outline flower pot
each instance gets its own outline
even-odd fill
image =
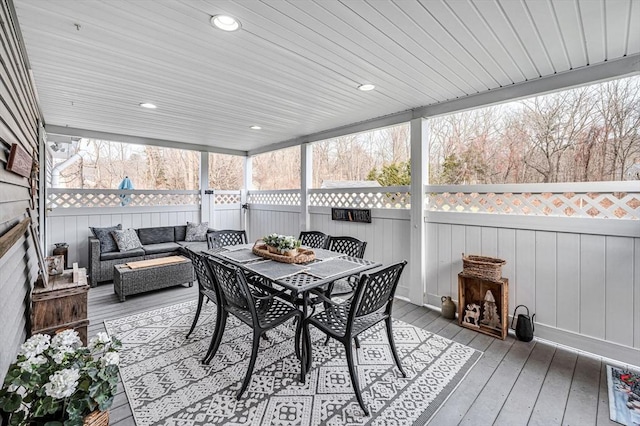
[[[271,246],[267,245],[267,248],[270,253],[279,254],[280,254],[280,252],[278,248]]]
[[[296,256],[298,252],[297,247],[296,249],[292,249],[283,251],[279,254],[290,257],[294,257]]]

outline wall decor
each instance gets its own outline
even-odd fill
[[[22,176],[29,178],[31,175],[33,159],[26,150],[16,143],[12,144],[6,168],[7,170]]]
[[[30,218],[25,218],[15,225],[8,231],[0,237],[0,258],[2,258],[9,250],[20,238],[27,230],[29,226],[30,222]]]
[[[343,221],[356,222],[367,223],[371,223],[371,209],[362,209],[340,208],[332,208],[332,220]]]

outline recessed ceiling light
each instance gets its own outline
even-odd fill
[[[255,130],[261,130],[262,128],[262,127],[257,125],[254,125],[250,126],[250,129]]]
[[[241,25],[239,21],[235,18],[231,16],[227,15],[216,15],[211,17],[211,24],[218,29],[231,32],[240,29]]]
[[[158,107],[155,104],[147,102],[143,102],[145,103],[141,103],[138,105],[144,108],[152,109],[156,109]]]
[[[370,91],[375,89],[375,85],[367,83],[368,84],[362,84],[358,86],[358,90],[363,91]]]

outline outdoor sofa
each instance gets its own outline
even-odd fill
[[[204,241],[185,241],[187,230],[186,226],[176,226],[141,228],[135,230],[143,247],[121,252],[117,250],[101,252],[100,240],[93,235],[89,236],[89,271],[91,287],[95,287],[100,282],[109,281],[113,279],[114,266],[120,264],[136,261],[151,259],[186,253],[187,247],[197,251],[207,250],[206,235]],[[215,231],[209,228],[207,233]]]

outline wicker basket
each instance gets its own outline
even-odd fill
[[[257,240],[252,249],[252,252],[257,255],[265,258],[284,263],[306,263],[315,260],[315,253],[311,250],[298,248],[296,256],[293,256],[275,253],[270,252],[267,245],[260,240]]]
[[[83,426],[108,426],[109,422],[109,411],[104,411],[94,410],[88,415],[84,417],[83,422]]]
[[[500,281],[502,276],[501,269],[506,262],[505,260],[497,258],[475,255],[471,255],[465,256],[463,252],[462,256],[463,262],[463,274],[493,281]]]

